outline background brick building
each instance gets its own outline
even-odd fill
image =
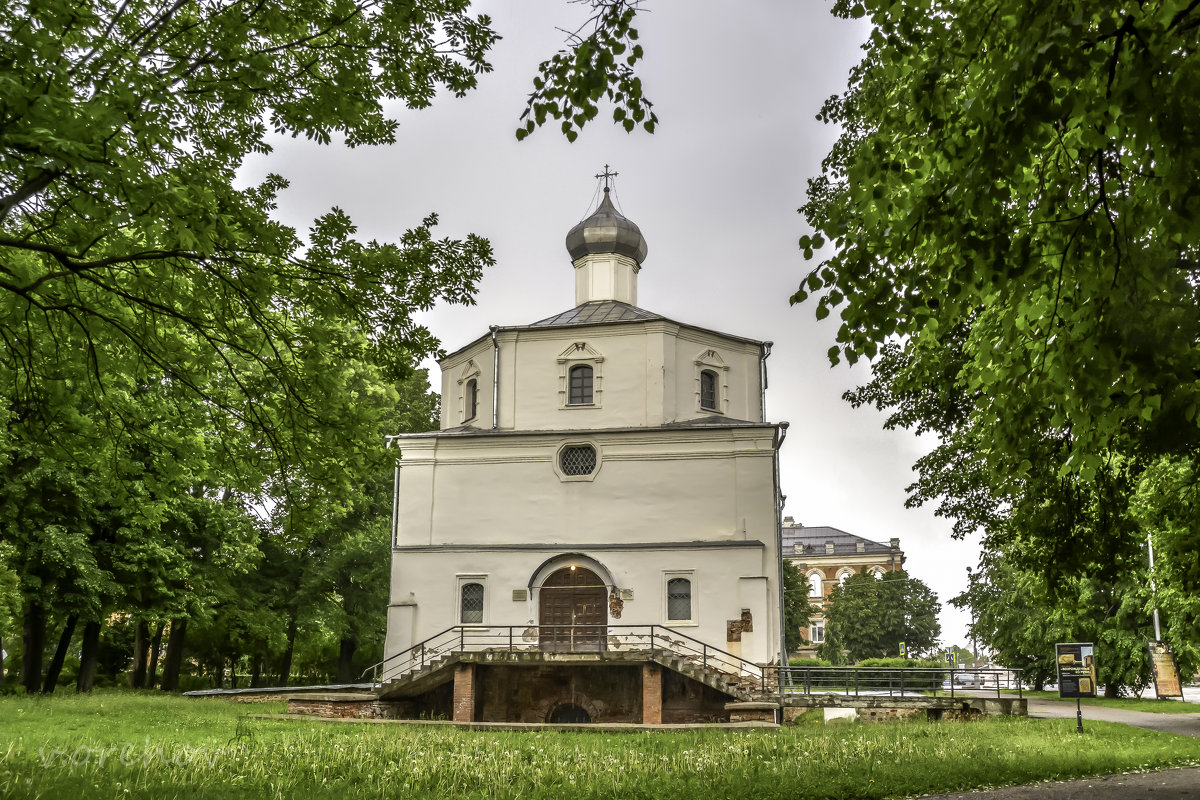
[[[822,609],[827,607],[833,587],[855,573],[875,573],[881,576],[885,573],[902,569],[905,559],[897,538],[891,538],[888,544],[872,541],[830,526],[806,527],[798,523],[791,517],[785,517],[782,529],[782,555],[796,564],[802,576],[808,581],[810,602]],[[796,653],[802,657],[815,657],[817,646],[824,641],[825,616],[814,616],[807,637],[809,644]]]

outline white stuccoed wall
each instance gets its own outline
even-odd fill
[[[715,415],[700,408],[699,373],[704,367],[717,372],[722,387],[719,414],[734,419],[761,422],[761,343],[664,320],[565,327],[520,327],[499,329],[496,339],[499,350],[499,428],[503,430],[551,430],[654,426]],[[472,426],[490,429],[494,353],[490,334],[445,358],[442,363],[442,426],[443,430],[465,424],[463,394],[466,377],[478,374],[480,411]],[[592,407],[567,407],[565,395],[565,369],[576,362],[594,364],[597,401]]]
[[[386,658],[459,623],[459,586],[467,579],[485,584],[484,626],[528,626],[538,623],[539,582],[558,564],[578,563],[597,572],[608,585],[630,598],[609,625],[663,625],[761,664],[775,659],[779,643],[777,509],[774,485],[777,427],[763,422],[761,387],[762,343],[664,319],[597,324],[505,327],[483,336],[442,360],[442,432],[401,436]],[[576,263],[577,290],[585,298],[636,301],[636,270],[630,258],[590,256]],[[692,580],[693,619],[686,623],[666,622],[666,581],[678,572]],[[564,445],[587,443],[597,449],[599,468],[588,477],[561,475],[558,452]],[[585,407],[567,405],[566,372],[578,362],[593,365],[595,403]],[[720,388],[717,410],[700,409],[700,370],[716,371]],[[727,642],[727,622],[740,619],[744,610],[750,610],[754,627],[737,642]],[[478,412],[466,420],[465,388],[472,378],[478,383]],[[742,421],[706,427],[676,425],[717,416]],[[493,382],[498,353],[496,426],[493,430]]]

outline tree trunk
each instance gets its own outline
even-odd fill
[[[101,624],[97,621],[89,621],[85,625],[82,637],[81,658],[80,669],[77,678],[77,693],[89,693],[93,687],[98,658],[99,641],[101,629]]]
[[[293,656],[295,639],[297,634],[297,625],[298,609],[292,609],[289,618],[287,631],[286,646],[281,662],[279,676],[279,686],[288,686],[289,684],[292,660]]]
[[[179,672],[182,662],[187,623],[187,618],[177,618],[171,620],[171,624],[164,661],[161,687],[163,691],[177,691],[179,683]]]
[[[157,625],[151,644],[150,653],[150,658],[147,677],[146,688],[153,688],[156,681],[157,666],[161,651],[162,637],[166,622],[160,621]]]
[[[45,647],[45,610],[39,601],[30,598],[25,610],[23,622],[22,682],[28,694],[38,693],[41,689],[43,651]]]
[[[148,624],[143,620],[138,620],[135,627],[135,635],[133,653],[133,667],[129,677],[129,687],[135,689],[145,688],[146,671],[149,643],[149,633]]]
[[[48,694],[53,693],[62,669],[63,664],[71,642],[78,619],[78,614],[70,614],[66,621],[56,649],[46,673],[41,692]]]
[[[262,660],[262,656],[257,654],[251,657],[250,688],[257,688],[261,686]]]
[[[237,689],[237,665],[239,660],[239,656],[230,656],[230,689]]]
[[[1117,699],[1121,697],[1120,691],[1121,687],[1120,684],[1114,681],[1111,681],[1105,684],[1104,697],[1107,699]]]
[[[214,688],[220,689],[224,688],[224,659],[219,659],[216,663],[213,669],[213,674]]]
[[[342,638],[340,641],[337,674],[337,683],[349,683],[354,680],[353,659],[357,646],[357,642],[351,638]]]

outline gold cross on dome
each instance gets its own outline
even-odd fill
[[[604,164],[604,173],[597,174],[593,177],[599,178],[597,179],[603,178],[605,183],[604,187],[606,191],[609,189],[610,179],[617,177],[620,173],[610,172],[609,164]]]

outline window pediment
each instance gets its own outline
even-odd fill
[[[481,373],[480,368],[473,358],[462,367],[457,378],[458,396],[458,420],[464,423],[474,419],[478,416],[479,380]]]
[[[569,361],[588,361],[603,362],[603,356],[585,341],[580,341],[573,343],[558,355],[558,363],[563,364]]]
[[[604,362],[604,356],[586,341],[575,341],[559,354],[557,361],[559,370],[558,391],[560,408],[595,408],[601,405],[603,389],[603,379],[602,366]]]
[[[696,407],[700,411],[712,413],[725,413],[728,407],[728,373],[730,369],[718,351],[710,348],[698,354],[694,360],[694,376]]]

